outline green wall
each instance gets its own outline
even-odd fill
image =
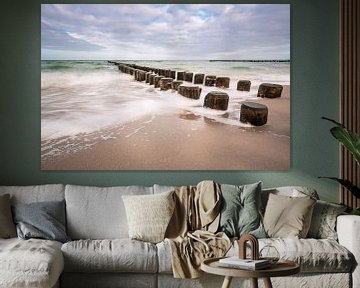
[[[244,184],[262,179],[265,187],[284,185],[308,185],[316,188],[324,200],[338,201],[338,186],[330,181],[316,178],[320,175],[337,176],[339,168],[338,157],[338,145],[331,137],[328,131],[331,125],[321,119],[321,115],[338,119],[339,63],[338,0],[299,0],[279,1],[275,3],[291,3],[291,167],[290,171],[120,171],[67,171],[63,172],[49,171],[44,172],[40,170],[40,3],[106,3],[102,0],[72,1],[2,0],[0,4],[0,28],[1,33],[0,52],[0,156],[0,185],[23,185],[47,183],[66,183],[103,186],[140,184],[149,186],[154,183],[175,185],[192,184],[204,179],[214,179],[222,183]],[[274,3],[275,1],[249,1],[226,1],[230,3]],[[119,1],[105,1],[109,3],[122,3]],[[195,0],[180,3],[195,3]],[[209,0],[202,3],[216,3]],[[146,1],[137,1],[136,3],[146,3]]]

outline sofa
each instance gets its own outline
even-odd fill
[[[66,231],[70,241],[62,242],[34,238],[26,240],[15,237],[7,239],[0,239],[0,288],[21,287],[74,287],[78,288],[105,287],[165,287],[221,287],[223,277],[208,274],[196,279],[175,279],[172,274],[171,250],[167,241],[152,243],[130,239],[127,217],[122,195],[153,195],[175,189],[170,186],[155,185],[151,187],[136,186],[98,187],[55,184],[33,186],[0,186],[0,196],[10,194],[11,205],[49,201],[65,201]],[[360,287],[360,270],[357,264],[360,259],[360,217],[346,214],[336,216],[337,239],[291,238],[267,238],[259,239],[260,248],[269,245],[275,246],[281,258],[292,260],[300,264],[301,272],[293,276],[273,278],[273,287],[355,287]],[[310,193],[314,197],[318,197],[315,190],[302,187],[280,187],[261,190],[261,205],[265,210],[270,193],[296,197],[300,197]],[[251,287],[251,282],[246,279],[234,279],[231,287]],[[238,253],[237,241],[233,241],[227,255],[232,256]],[[262,287],[262,280],[258,285]]]

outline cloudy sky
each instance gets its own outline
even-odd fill
[[[169,60],[250,59],[290,59],[290,4],[273,4],[269,5],[261,4],[193,4],[189,5],[159,4],[41,4],[41,49],[42,59],[89,60],[93,59],[106,60],[112,59],[133,60]]]

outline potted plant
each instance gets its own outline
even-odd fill
[[[332,119],[325,117],[321,118],[336,124],[336,126],[330,129],[331,134],[341,143],[345,146],[345,147],[353,156],[358,165],[360,165],[360,136],[354,132],[349,130],[342,124]],[[354,195],[356,198],[360,198],[360,188],[355,185],[347,179],[343,179],[334,177],[318,177],[321,178],[325,178],[333,180],[338,182]],[[352,210],[351,214],[360,215],[360,206]]]

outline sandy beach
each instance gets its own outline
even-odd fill
[[[102,141],[86,149],[81,149],[77,152],[42,159],[41,166],[42,170],[285,170],[290,168],[290,87],[285,85],[281,98],[269,99],[258,98],[257,101],[268,106],[269,111],[267,124],[260,127],[242,127],[220,123],[212,119],[183,110],[174,114],[150,115],[139,120],[133,121],[116,128],[112,128],[114,137]],[[227,117],[225,112],[223,118]]]

